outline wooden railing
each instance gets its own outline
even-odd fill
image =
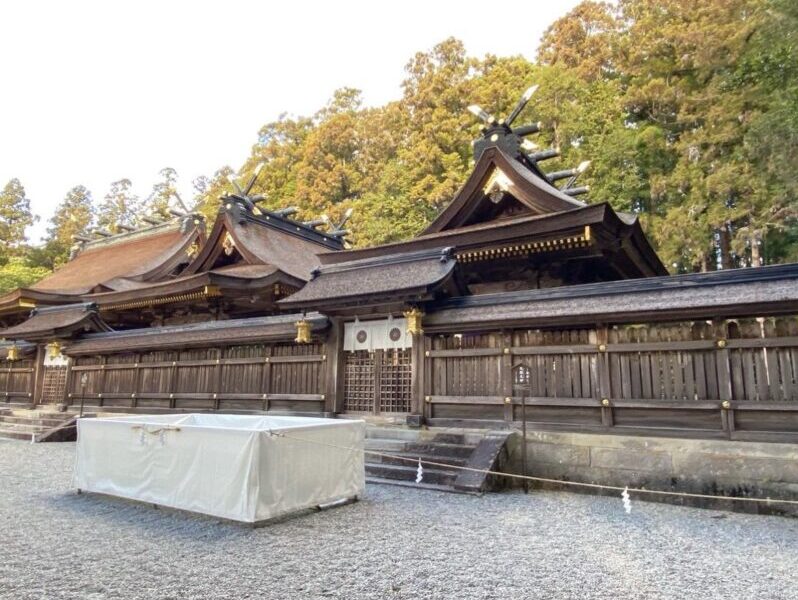
[[[78,357],[70,369],[67,386],[67,402],[74,407],[80,404],[105,410],[198,410],[323,412],[325,401],[326,358],[322,346],[315,344],[298,346],[287,345],[255,345],[224,348],[207,348],[174,352],[163,351]]]
[[[608,432],[648,433],[697,437],[798,441],[798,319],[779,319],[549,331],[511,331],[474,335],[452,335],[427,338],[424,355],[424,414],[432,425],[499,426],[519,421],[523,401],[528,425],[542,429]]]

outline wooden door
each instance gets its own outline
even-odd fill
[[[410,349],[390,349],[386,350],[345,352],[344,405],[344,412],[377,414],[392,413],[406,413],[410,412],[412,390],[411,353]]]

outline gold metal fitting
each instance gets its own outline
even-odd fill
[[[601,352],[606,352],[607,348],[606,344],[599,344],[598,347],[598,351]]]
[[[503,349],[503,353],[506,354],[510,354],[510,348],[506,347]]]
[[[426,397],[425,395],[425,402],[430,403],[431,401],[431,396],[427,395]]]
[[[607,407],[611,406],[610,405],[610,400],[607,398],[602,398],[601,401],[602,406]]]
[[[61,357],[61,346],[59,342],[53,341],[47,345],[48,354],[51,359],[55,359]]]
[[[14,361],[18,360],[20,356],[19,353],[19,349],[15,343],[10,347],[8,348],[7,353],[7,357],[6,357],[8,361]]]
[[[425,357],[429,357],[430,355],[430,351],[425,351]]]
[[[504,398],[504,403],[507,404],[511,404],[512,402],[512,398],[508,396]]]
[[[725,348],[727,345],[727,341],[724,339],[720,339],[716,341],[716,346],[721,349]]]
[[[721,402],[721,408],[725,410],[727,410],[731,408],[731,403],[727,400],[725,400]]]
[[[299,344],[304,343],[310,343],[311,339],[311,324],[304,318],[294,323],[297,331],[297,335],[294,341]]]
[[[423,334],[422,319],[424,314],[418,307],[414,307],[409,310],[403,312],[403,316],[405,317],[407,325],[406,326],[407,333],[413,336]]]
[[[321,395],[321,400],[326,400],[326,395],[324,394]]]

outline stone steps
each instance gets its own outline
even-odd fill
[[[366,431],[365,450],[381,454],[367,453],[365,457],[367,480],[373,483],[391,483],[442,491],[455,491],[471,493],[481,493],[488,490],[492,481],[482,473],[463,470],[459,467],[495,470],[497,464],[504,456],[504,446],[507,435],[488,432],[444,431],[369,426]],[[423,466],[422,483],[416,484],[417,470],[419,458]]]
[[[35,441],[66,441],[75,439],[75,427],[69,426],[75,415],[65,413],[36,410],[26,410],[2,408],[0,412],[0,438]]]

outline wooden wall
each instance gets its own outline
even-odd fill
[[[35,377],[35,355],[16,361],[4,361],[0,367],[0,408],[5,404],[31,404],[33,400],[33,393]]]
[[[258,344],[215,348],[207,348],[176,351],[160,351],[80,357],[73,359],[67,383],[67,401],[73,409],[83,400],[85,406],[104,410],[189,411],[194,410],[323,412],[325,402],[326,358],[322,344]]]
[[[433,425],[502,425],[522,421],[524,411],[528,425],[540,429],[654,434],[717,438],[798,441],[798,318],[789,318],[603,327],[581,329],[500,331],[492,333],[439,335],[426,338],[423,393],[425,418]]]

